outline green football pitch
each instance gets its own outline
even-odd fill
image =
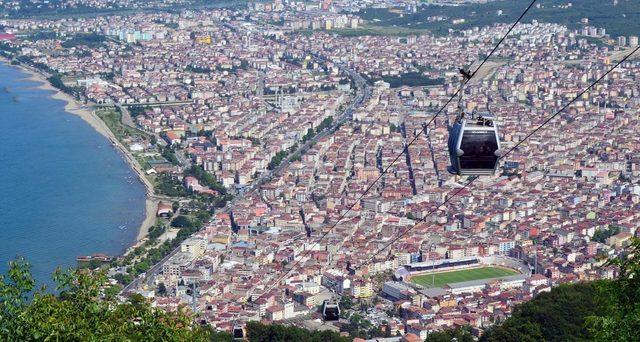
[[[462,282],[475,280],[495,278],[500,277],[518,274],[518,272],[512,270],[495,267],[481,267],[483,268],[478,268],[454,271],[440,273],[415,276],[411,278],[411,282],[427,287],[434,287],[434,278],[435,280],[435,287],[441,287],[447,284],[457,283]]]

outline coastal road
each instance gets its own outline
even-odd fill
[[[154,277],[159,274],[162,269],[163,265],[181,249],[178,247],[173,250],[166,256],[159,261],[158,263],[151,267],[148,271],[134,279],[133,281],[122,289],[121,293],[126,293],[134,290],[138,288],[140,284],[144,281],[144,284],[148,286],[152,285]]]

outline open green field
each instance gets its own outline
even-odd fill
[[[512,270],[496,267],[482,267],[478,268],[438,273],[435,274],[435,287],[441,287],[447,284],[483,279],[487,279],[513,275],[518,274],[518,272]],[[433,287],[434,274],[427,274],[412,277],[410,281],[417,284],[427,287]]]

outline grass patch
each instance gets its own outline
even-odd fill
[[[98,117],[103,121],[113,133],[120,142],[124,142],[124,139],[136,137],[147,138],[147,135],[141,131],[127,126],[121,123],[121,114],[119,111],[112,108],[104,108],[102,109],[97,109],[95,112]]]
[[[518,272],[512,270],[496,267],[483,267],[471,269],[452,271],[448,272],[438,273],[435,274],[435,287],[441,287],[447,284],[476,280],[496,278],[518,274]],[[412,277],[410,281],[417,284],[427,287],[433,287],[434,274],[426,274],[424,275],[416,276]]]

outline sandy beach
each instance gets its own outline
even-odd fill
[[[132,168],[145,186],[146,190],[145,213],[145,218],[141,224],[137,236],[137,242],[145,238],[148,234],[149,229],[156,223],[156,212],[159,201],[155,197],[153,185],[144,175],[144,171],[141,166],[128,149],[120,143],[104,122],[95,113],[91,108],[80,103],[71,96],[52,86],[41,73],[29,67],[21,65],[16,66],[29,75],[29,80],[41,83],[37,88],[52,91],[52,98],[65,101],[65,111],[78,116],[86,122],[99,133],[107,138],[121,153],[126,161]],[[0,60],[8,64],[11,62],[0,56]]]

